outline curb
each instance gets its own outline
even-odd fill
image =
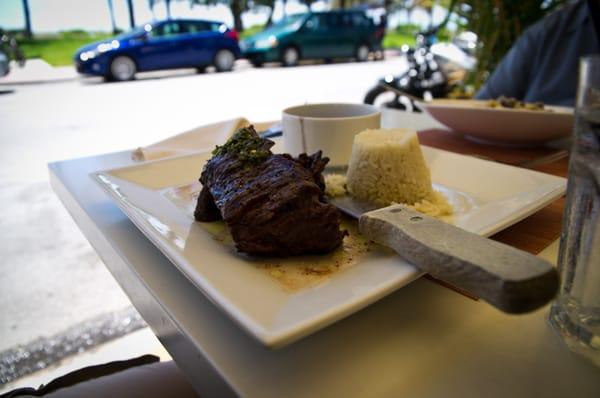
[[[126,335],[147,326],[145,322],[133,306],[129,306],[121,310],[101,314],[70,327],[64,331],[48,337],[40,337],[28,343],[18,345],[0,352],[0,386],[56,364],[67,357],[79,354],[92,349],[99,345]]]
[[[10,70],[8,75],[0,78],[0,86],[7,86],[50,83],[57,82],[63,82],[77,79],[79,75],[73,66],[69,65],[57,67],[52,66],[42,59],[36,58],[28,59],[23,67],[18,66],[16,62],[11,61]]]
[[[28,80],[18,80],[12,81],[10,80],[6,81],[0,78],[0,86],[18,86],[25,85],[46,84],[59,83],[69,81],[77,80],[80,76],[71,76],[73,77],[51,78],[44,78]]]

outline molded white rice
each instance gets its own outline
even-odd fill
[[[430,172],[425,162],[416,133],[412,130],[399,128],[386,130],[366,130],[355,136],[351,157],[348,169],[346,185],[348,191],[352,196],[385,206],[395,203],[404,203],[410,205],[435,197],[431,185]]]

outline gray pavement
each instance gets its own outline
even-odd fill
[[[66,330],[72,326],[103,314],[123,311],[131,304],[50,189],[47,180],[47,162],[128,149],[148,144],[194,127],[228,118],[243,116],[255,121],[275,120],[284,107],[307,102],[360,102],[367,89],[385,74],[396,73],[406,67],[402,57],[379,62],[313,65],[290,68],[268,67],[255,69],[242,62],[235,72],[198,74],[189,70],[141,75],[137,81],[106,84],[99,79],[79,79],[51,84],[14,86],[14,93],[0,95],[0,206],[0,259],[0,351]]]
[[[16,62],[11,62],[11,69],[8,75],[0,78],[0,88],[3,86],[44,83],[61,82],[77,79],[78,75],[73,66],[54,67],[41,59],[31,59],[26,61],[25,66],[18,66]]]

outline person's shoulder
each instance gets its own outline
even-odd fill
[[[585,0],[580,0],[562,5],[556,9],[539,21],[528,28],[525,33],[529,35],[540,35],[556,34],[560,35],[577,29],[582,27],[586,19],[589,18],[589,12]]]

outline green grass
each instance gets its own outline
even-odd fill
[[[383,48],[400,48],[404,43],[412,47],[415,43],[415,39],[413,35],[405,33],[400,33],[396,31],[387,31],[383,41]]]
[[[262,31],[266,27],[263,25],[253,25],[253,26],[246,28],[240,35],[241,39],[245,39],[246,38]]]
[[[388,30],[386,33],[383,44],[384,48],[398,48],[405,44],[411,46],[415,45],[415,34],[421,30],[420,26],[409,24],[399,26],[394,30]],[[437,32],[437,39],[441,41],[449,41],[453,35],[452,33],[445,28],[444,28]]]
[[[109,33],[90,33],[77,31],[71,32],[62,32],[58,34],[50,36],[40,36],[30,40],[22,38],[18,41],[27,59],[32,58],[41,58],[52,65],[57,66],[71,65],[74,54],[77,49],[87,44],[112,37],[113,35]]]

